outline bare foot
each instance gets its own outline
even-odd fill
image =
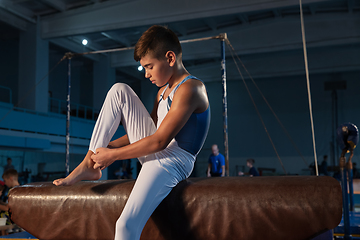
[[[61,186],[72,185],[82,180],[97,180],[101,178],[102,174],[100,169],[93,169],[94,163],[91,159],[91,154],[92,156],[93,152],[89,150],[83,161],[65,178],[57,179],[53,181],[53,184],[57,186]]]

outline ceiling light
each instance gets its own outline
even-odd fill
[[[87,39],[83,39],[82,42],[82,43],[84,46],[88,44],[88,40]]]
[[[140,65],[138,68],[138,71],[142,71],[143,69],[144,68]]]

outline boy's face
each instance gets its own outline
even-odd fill
[[[145,78],[147,78],[154,84],[159,87],[163,86],[168,82],[172,75],[172,68],[173,64],[170,63],[169,59],[164,56],[165,57],[161,59],[153,58],[151,54],[147,54],[140,60],[140,64],[144,67],[145,71]]]

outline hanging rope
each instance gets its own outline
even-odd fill
[[[316,174],[317,177],[319,175],[318,168],[317,156],[316,152],[315,137],[313,120],[312,107],[311,97],[310,84],[309,77],[308,62],[306,46],[305,33],[305,29],[303,17],[302,1],[300,0],[299,0],[300,8],[301,29],[302,35],[302,39],[304,56],[305,68],[307,84],[308,97],[309,107],[311,125],[312,135],[313,147],[315,164]]]
[[[254,106],[258,116],[259,117],[261,122],[268,137],[272,146],[279,161],[285,174],[286,176],[287,174],[287,173],[284,166],[282,161],[279,155],[271,137],[268,131],[261,115],[254,100],[250,91],[244,78],[236,61],[234,56],[234,52],[230,49],[230,52],[231,54],[237,69],[239,73],[247,91],[252,102]],[[229,46],[231,45],[229,40],[227,38],[227,45]]]
[[[276,119],[286,135],[295,149],[303,160],[306,166],[308,166],[308,164],[301,152],[295,143],[287,130],[280,120],[275,112],[267,100],[258,86],[252,77],[240,58],[235,52],[235,50],[229,40],[227,43],[228,47],[229,45],[230,51],[234,52],[237,59],[241,64],[243,68],[246,72],[249,77],[256,88],[265,102]]]

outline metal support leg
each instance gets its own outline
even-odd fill
[[[340,159],[340,163],[339,165],[341,173],[341,182],[342,190],[343,204],[343,208],[344,232],[344,240],[352,240],[352,236],[350,234],[350,226],[349,207],[348,193],[347,184],[347,178],[346,176],[347,170],[345,167],[345,157],[341,157]]]
[[[354,211],[354,201],[353,184],[353,175],[352,162],[350,161],[348,161],[347,166],[348,173],[349,187],[349,195],[350,205],[349,209],[350,211]]]
[[[67,108],[66,127],[66,151],[65,168],[66,176],[70,175],[69,174],[69,170],[70,154],[70,111],[71,113],[70,105],[71,87],[71,58],[68,58],[68,79],[67,98]]]

